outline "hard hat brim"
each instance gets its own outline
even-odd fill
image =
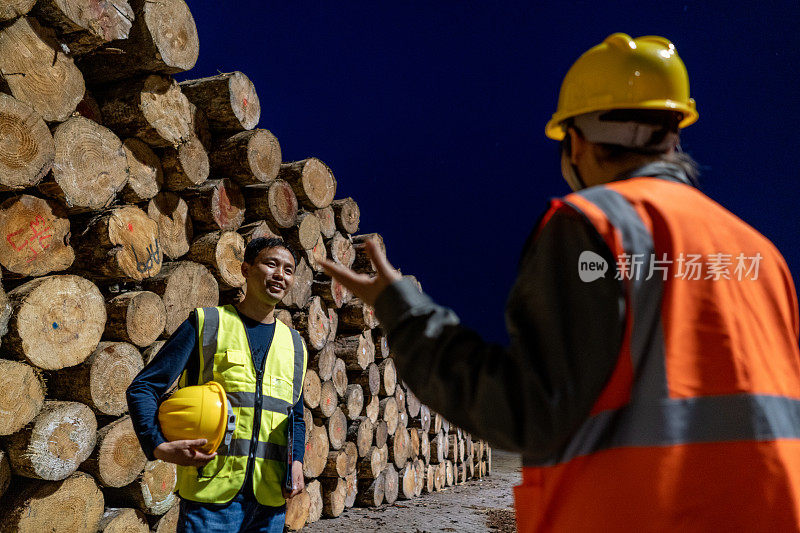
[[[679,124],[679,128],[684,128],[696,122],[699,116],[696,110],[694,100],[690,99],[688,103],[681,103],[670,100],[656,100],[627,104],[616,105],[612,108],[607,109],[603,107],[591,106],[566,113],[555,113],[545,126],[545,135],[549,138],[560,142],[565,137],[566,133],[563,123],[567,119],[587,113],[599,111],[622,109],[651,109],[683,112],[683,118]]]
[[[226,429],[228,414],[228,403],[225,391],[222,385],[214,381],[206,382],[206,385],[210,385],[219,398],[222,405],[222,412],[216,432],[216,436],[213,442],[209,441],[203,449],[206,453],[211,454],[215,452],[221,444],[224,438]]]

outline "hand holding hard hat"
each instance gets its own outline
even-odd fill
[[[235,425],[235,420],[229,407],[226,395],[222,386],[218,383],[212,381],[202,385],[185,387],[178,390],[160,405],[158,415],[161,430],[168,442],[163,443],[154,450],[154,455],[164,461],[184,466],[203,466],[216,456],[216,450],[222,443],[231,425]]]

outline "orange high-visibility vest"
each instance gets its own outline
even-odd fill
[[[534,464],[524,464],[522,484],[514,489],[519,533],[538,531],[577,532],[589,531],[622,532],[800,531],[800,354],[798,348],[798,304],[792,278],[783,258],[770,241],[692,186],[656,178],[638,177],[594,187],[552,201],[540,227],[559,209],[574,209],[588,220],[615,255],[626,298],[626,324],[616,367],[588,417],[556,457]]]

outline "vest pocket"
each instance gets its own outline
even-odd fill
[[[248,360],[248,354],[241,350],[232,350],[230,349],[223,352],[219,352],[214,355],[214,370],[218,380],[229,381],[248,382],[249,371]]]
[[[203,467],[196,467],[198,481],[207,481],[211,478],[226,478],[230,476],[231,471],[232,457],[218,455]]]
[[[272,376],[270,379],[270,396],[292,403],[293,395],[293,382],[282,377],[278,376]]]

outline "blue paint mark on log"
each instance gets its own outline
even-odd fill
[[[54,321],[52,325],[53,329],[57,329],[58,327],[58,323],[55,322]]]

